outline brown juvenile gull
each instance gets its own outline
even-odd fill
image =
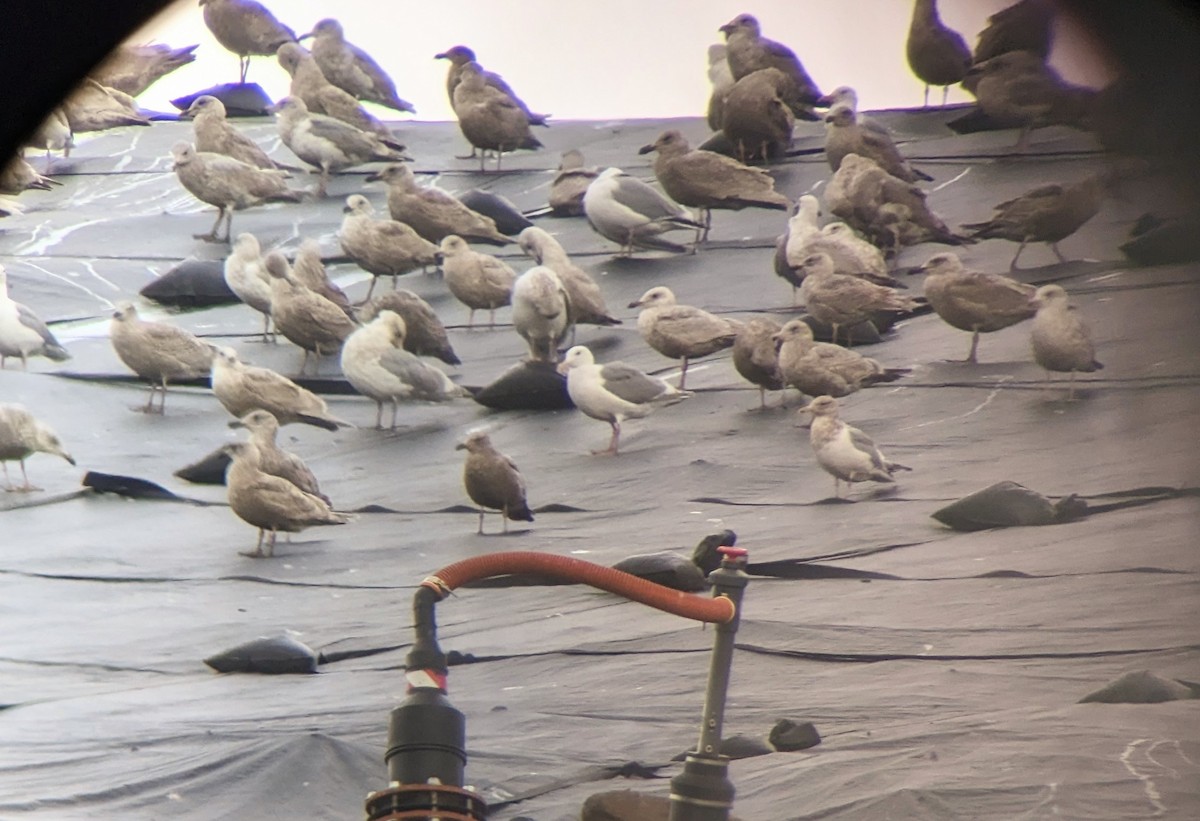
[[[10,298],[7,283],[7,272],[0,264],[0,369],[4,368],[7,357],[20,357],[23,369],[27,368],[27,359],[31,356],[43,356],[56,362],[69,360],[72,356],[58,341],[42,320],[27,306]]]
[[[342,371],[354,389],[377,403],[376,429],[382,429],[383,403],[390,402],[392,406],[391,429],[395,429],[399,401],[422,401],[441,402],[465,395],[465,390],[454,384],[446,374],[403,348],[406,331],[404,320],[395,312],[383,310],[367,325],[360,328],[346,340],[341,356]]]
[[[809,256],[801,264],[805,276],[800,291],[808,313],[819,321],[832,326],[832,339],[836,341],[839,327],[847,327],[847,338],[851,326],[870,319],[879,311],[911,311],[919,305],[915,300],[897,293],[895,289],[879,285],[857,276],[836,273],[833,261],[827,253],[817,253]],[[850,345],[851,341],[848,337],[845,344]]]
[[[224,262],[223,274],[225,282],[233,292],[242,302],[263,315],[263,326],[262,339],[264,343],[269,341],[271,316],[271,291],[270,278],[266,271],[260,245],[256,237],[249,233],[241,233],[235,240],[231,252]]]
[[[0,194],[13,195],[18,195],[27,190],[51,190],[58,182],[41,174],[20,155],[14,155],[7,164],[0,168]]]
[[[3,465],[5,483],[4,490],[10,492],[29,492],[41,489],[31,484],[26,473],[25,460],[35,453],[40,452],[60,456],[72,465],[76,464],[74,458],[68,453],[56,434],[46,424],[39,421],[22,405],[0,403],[0,465]],[[19,461],[24,485],[13,485],[8,472],[8,461]]]
[[[906,55],[910,69],[924,84],[924,107],[928,107],[928,94],[931,85],[941,86],[943,90],[943,107],[946,103],[949,86],[960,83],[972,63],[971,51],[961,35],[943,24],[938,14],[936,0],[915,0],[914,7],[906,44]]]
[[[402,164],[393,164],[367,177],[368,181],[384,181],[388,187],[388,208],[393,219],[407,224],[428,241],[439,244],[445,236],[453,234],[473,242],[485,242],[498,245],[512,243],[511,239],[498,231],[492,219],[469,208],[453,196],[435,188],[418,186],[410,167]]]
[[[27,146],[44,150],[48,159],[51,151],[62,151],[64,157],[69,156],[70,150],[74,146],[70,125],[62,106],[52,109],[26,143]]]
[[[258,454],[258,468],[268,474],[287,480],[304,492],[317,497],[332,506],[331,499],[321,492],[316,477],[300,457],[279,447],[276,441],[279,425],[278,420],[269,411],[258,409],[250,412],[241,418],[230,423],[230,427],[241,427],[250,431],[250,441],[254,444]]]
[[[173,145],[174,169],[181,184],[196,198],[218,208],[218,215],[211,231],[194,238],[217,242],[229,242],[233,212],[266,202],[300,202],[304,197],[304,193],[287,188],[284,172],[260,169],[224,155],[197,151],[190,144],[181,141]],[[218,230],[223,219],[226,223],[225,237],[218,237]]]
[[[570,304],[573,323],[606,326],[621,324],[621,320],[611,316],[598,284],[581,268],[573,263],[560,243],[546,231],[535,226],[524,229],[518,237],[518,242],[523,251],[534,259],[537,264],[549,267],[558,275],[567,293]]]
[[[400,112],[416,112],[412,104],[398,97],[394,82],[369,54],[360,48],[346,41],[342,25],[335,19],[327,18],[318,22],[309,34],[301,35],[300,39],[313,38],[311,53],[327,80],[358,99],[376,103]]]
[[[1004,53],[1015,51],[1027,51],[1036,54],[1043,60],[1048,58],[1051,50],[1055,12],[1053,0],[1021,0],[1016,3],[995,13],[988,18],[988,24],[979,34],[974,54],[974,62],[979,63]]]
[[[496,308],[510,305],[516,274],[510,266],[493,256],[472,250],[464,239],[455,235],[449,235],[442,239],[440,248],[443,258],[442,269],[446,286],[453,296],[469,308],[468,328],[472,327],[474,312],[481,309],[489,310],[489,326],[495,326],[494,312]]]
[[[312,113],[325,115],[344,122],[360,130],[374,133],[386,139],[393,139],[392,132],[380,121],[364,109],[355,97],[329,82],[324,76],[312,55],[297,43],[286,43],[279,47],[277,54],[278,62],[292,78],[289,90],[289,96],[301,98]]]
[[[323,399],[284,376],[270,369],[248,365],[241,362],[234,348],[224,347],[218,349],[214,357],[211,372],[211,383],[214,394],[227,411],[239,419],[256,410],[268,411],[282,425],[300,423],[335,431],[341,426],[351,426],[332,415]]]
[[[775,68],[783,72],[788,81],[780,96],[798,118],[810,120],[817,119],[810,107],[822,94],[803,67],[796,55],[790,48],[762,36],[759,22],[752,14],[741,14],[719,29],[726,34],[727,58],[734,79],[738,80],[755,71],[766,68]]]
[[[227,444],[223,449],[232,459],[226,474],[227,496],[231,508],[236,515],[259,530],[258,541],[254,552],[241,552],[246,556],[254,558],[268,558],[273,556],[277,532],[296,533],[310,526],[345,524],[349,519],[348,515],[333,511],[329,504],[320,497],[307,493],[288,480],[265,472],[258,467],[261,458],[255,444],[251,441]],[[263,548],[264,536],[268,530],[270,534],[264,553]]]
[[[1055,183],[1038,186],[1016,198],[995,205],[995,215],[986,222],[965,224],[961,227],[971,231],[974,238],[999,238],[1021,243],[1010,264],[1010,270],[1015,270],[1021,253],[1029,242],[1046,242],[1061,263],[1067,261],[1056,244],[1072,234],[1099,212],[1105,195],[1109,177],[1102,171],[1070,185]]]
[[[456,445],[456,450],[467,450],[464,466],[463,480],[468,497],[480,508],[478,534],[483,535],[485,509],[499,510],[504,534],[508,532],[507,520],[533,522],[534,518],[527,504],[525,482],[518,468],[509,457],[497,450],[486,433],[482,431],[473,431],[463,443]]]
[[[143,379],[150,383],[150,396],[142,412],[155,413],[153,404],[156,391],[161,387],[162,395],[157,412],[164,413],[168,381],[201,378],[208,375],[212,366],[214,347],[186,331],[164,322],[145,321],[140,319],[134,305],[125,301],[116,308],[110,327],[110,342],[121,361]]]
[[[304,355],[299,373],[304,374],[310,353],[315,353],[318,371],[321,356],[338,352],[344,340],[357,328],[357,323],[335,304],[304,286],[294,275],[285,257],[276,250],[266,256],[265,265],[271,278],[272,300],[272,314],[277,332],[303,349]]]
[[[447,94],[452,107],[454,106],[454,93],[461,80],[464,65],[471,62],[479,63],[472,49],[462,45],[457,45],[435,56],[435,59],[445,59],[451,62],[447,77]],[[482,71],[487,85],[510,97],[525,114],[532,125],[546,125],[547,114],[538,114],[531,111],[528,107],[499,74],[489,71]]]
[[[584,155],[577,149],[572,149],[563,153],[558,168],[558,172],[551,184],[548,202],[553,212],[560,216],[582,216],[584,212],[583,207],[583,197],[589,185],[600,174],[595,167],[585,167]]]
[[[705,242],[711,227],[711,209],[738,210],[748,207],[788,210],[789,200],[774,190],[774,180],[766,171],[746,166],[731,158],[711,151],[690,148],[686,139],[678,130],[669,130],[662,133],[653,144],[641,147],[639,154],[657,152],[654,165],[656,178],[668,196],[683,205],[699,209],[704,228],[698,241]]]
[[[516,277],[512,290],[512,319],[515,330],[527,342],[531,360],[553,362],[558,360],[557,348],[574,324],[571,302],[559,277],[550,267],[538,265]]]
[[[402,317],[407,328],[403,343],[404,349],[419,356],[432,356],[448,364],[457,365],[461,363],[450,342],[445,327],[428,302],[412,291],[404,288],[383,293],[366,304],[362,311],[361,316],[364,322],[373,320],[381,311],[390,310]]]
[[[262,5],[254,0],[200,0],[199,5],[203,7],[204,22],[219,43],[225,48],[239,57],[240,82],[245,83],[251,56],[273,56],[282,44],[296,41],[295,31],[281,23]]]
[[[708,68],[707,73],[711,88],[706,114],[706,121],[711,131],[720,131],[724,120],[724,107],[726,97],[736,82],[733,76],[727,60],[727,47],[722,43],[709,44],[707,51]]]
[[[329,278],[328,273],[322,260],[319,243],[311,238],[306,238],[300,244],[293,262],[293,273],[304,285],[332,302],[350,315],[353,311],[348,298],[343,290]]]
[[[892,474],[898,470],[912,470],[909,467],[887,460],[869,436],[839,419],[837,399],[829,396],[820,396],[797,412],[812,414],[813,420],[810,430],[810,442],[818,462],[824,470],[835,478],[835,498],[840,498],[840,481],[851,483],[866,481],[894,483]]]
[[[98,65],[88,75],[103,85],[136,97],[159,79],[196,59],[194,53],[198,45],[175,48],[162,44],[122,44],[115,49]]]
[[[859,124],[857,114],[851,106],[839,104],[832,107],[825,118],[826,130],[824,147],[827,160],[832,170],[836,172],[847,155],[855,154],[872,159],[885,171],[895,177],[910,183],[933,179],[928,174],[912,167],[899,151],[886,131],[867,128]]]
[[[738,373],[752,384],[758,387],[760,394],[760,410],[766,410],[765,396],[767,390],[778,391],[785,388],[779,369],[776,343],[773,337],[781,330],[780,324],[766,317],[754,317],[747,321],[738,332],[733,345],[733,364]]]
[[[780,377],[785,385],[793,387],[803,394],[814,397],[826,394],[837,397],[849,395],[867,385],[894,381],[909,372],[905,369],[888,369],[876,360],[863,356],[852,350],[833,344],[815,341],[810,326],[801,319],[794,319],[784,324],[774,337]]]
[[[723,107],[723,118],[720,129],[743,162],[781,159],[791,146],[795,117],[782,96],[789,82],[784,73],[772,67],[753,72],[738,80],[726,95]]]
[[[72,134],[99,131],[125,126],[149,126],[151,120],[140,112],[130,96],[106,87],[86,77],[62,102],[62,110],[67,120]]]
[[[621,422],[630,418],[642,418],[665,404],[671,404],[691,395],[656,377],[650,376],[630,365],[620,362],[597,364],[590,350],[586,346],[576,345],[567,351],[557,370],[567,377],[567,390],[573,404],[588,417],[610,423],[612,434],[608,447],[601,451],[592,451],[593,455],[607,454],[616,456],[618,452]]]
[[[967,271],[956,254],[942,253],[933,256],[917,271],[925,272],[924,293],[934,311],[948,324],[955,328],[972,333],[971,347],[965,362],[975,363],[980,334],[997,331],[1033,317],[1036,312],[1030,301],[1036,290],[1033,286],[996,274]]]
[[[483,171],[486,153],[491,150],[496,156],[496,169],[500,170],[503,152],[521,149],[535,150],[544,146],[531,134],[529,118],[511,97],[488,85],[479,65],[472,61],[462,66],[460,81],[454,91],[454,107],[462,134],[474,148],[481,150],[479,170]]]
[[[1059,285],[1052,284],[1039,287],[1029,303],[1037,310],[1031,329],[1031,342],[1035,360],[1046,372],[1048,386],[1051,372],[1068,372],[1070,381],[1068,400],[1074,399],[1075,372],[1093,372],[1104,367],[1095,358],[1095,351],[1089,328],[1069,300],[1066,291]]]
[[[722,318],[696,307],[677,304],[675,294],[666,286],[657,286],[648,290],[637,300],[629,304],[629,308],[642,307],[636,323],[640,334],[650,347],[667,357],[681,360],[680,390],[684,389],[689,361],[732,347],[741,324]]]
[[[584,211],[590,226],[602,236],[620,245],[620,256],[630,256],[636,249],[661,250],[679,253],[687,252],[687,248],[659,237],[666,231],[689,228],[702,229],[703,225],[693,220],[682,207],[643,182],[614,167],[605,169],[589,187],[584,197]]]
[[[398,276],[438,263],[442,255],[437,246],[427,241],[405,223],[390,219],[376,219],[370,202],[359,193],[347,198],[343,211],[345,215],[338,236],[343,250],[362,268],[373,275],[372,283],[364,300],[369,300],[379,276],[391,276],[395,289]]]
[[[208,95],[201,95],[195,99],[183,115],[192,119],[195,139],[195,147],[197,151],[221,154],[262,169],[296,170],[274,160],[253,140],[238,130],[227,120],[225,106],[218,98]]]

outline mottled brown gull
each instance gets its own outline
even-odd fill
[[[485,157],[488,151],[494,152],[496,159],[496,169],[500,170],[503,153],[522,149],[535,150],[544,146],[531,134],[529,118],[511,97],[488,85],[479,65],[469,61],[462,68],[459,82],[454,92],[454,107],[462,134],[474,148],[480,150],[480,171],[484,170]]]
[[[257,468],[266,473],[287,480],[304,492],[317,497],[332,506],[331,499],[321,492],[315,475],[300,457],[279,447],[276,440],[280,425],[276,417],[267,410],[257,409],[230,423],[230,427],[246,428],[250,433],[250,441],[254,444],[258,457]]]
[[[840,498],[840,481],[851,483],[870,481],[894,483],[892,476],[897,470],[912,470],[909,467],[888,461],[869,436],[840,420],[837,400],[829,396],[819,396],[798,412],[812,414],[813,420],[810,430],[810,443],[818,462],[825,471],[835,478],[835,498]]]
[[[496,449],[486,432],[474,431],[469,434],[465,441],[457,445],[455,449],[467,451],[463,475],[464,486],[469,497],[480,508],[478,534],[483,535],[485,509],[498,510],[501,515],[503,532],[508,533],[507,520],[532,522],[534,518],[527,504],[525,482],[515,463],[507,456]]]
[[[0,403],[0,463],[3,467],[5,483],[4,490],[11,492],[29,492],[41,489],[31,485],[26,472],[25,460],[35,453],[39,452],[60,456],[70,464],[75,466],[75,460],[66,450],[53,430],[21,405]],[[8,471],[8,461],[19,461],[24,484],[18,486],[12,484]]]
[[[785,388],[779,369],[776,342],[773,337],[781,330],[780,324],[766,317],[752,317],[738,331],[732,350],[734,367],[741,376],[760,389],[760,409],[766,410],[766,390],[779,391]]]
[[[562,153],[557,175],[551,183],[548,199],[548,203],[554,213],[561,216],[583,216],[583,198],[589,185],[600,173],[595,167],[586,167],[584,156],[578,149],[571,149]]]
[[[915,0],[914,7],[906,43],[906,56],[910,69],[924,84],[924,106],[928,107],[929,89],[931,85],[943,87],[943,106],[945,106],[949,87],[961,81],[972,64],[971,51],[961,35],[943,23],[938,14],[936,0]]]
[[[1093,372],[1104,367],[1095,358],[1095,350],[1089,327],[1070,303],[1067,292],[1059,285],[1052,284],[1039,287],[1030,303],[1037,311],[1031,330],[1031,342],[1035,360],[1046,372],[1048,385],[1051,372],[1068,372],[1070,382],[1068,399],[1074,399],[1075,372]]]
[[[270,337],[271,307],[271,288],[259,242],[253,234],[242,233],[236,238],[229,255],[224,262],[223,271],[224,280],[231,290],[242,302],[263,315],[262,342],[268,342]]]
[[[288,72],[292,79],[289,90],[289,96],[300,98],[313,113],[325,115],[344,122],[363,131],[374,133],[385,139],[392,139],[392,133],[382,122],[365,110],[355,97],[329,82],[324,76],[312,55],[297,43],[286,43],[277,50],[278,63]]]
[[[141,113],[131,97],[124,93],[104,86],[86,77],[62,102],[62,109],[72,134],[99,131],[126,126],[150,126],[150,119]]]
[[[679,253],[685,252],[689,249],[658,236],[667,231],[690,228],[703,229],[702,225],[692,219],[685,209],[645,183],[627,174],[619,168],[608,168],[603,171],[589,187],[584,197],[584,211],[590,226],[602,236],[618,244],[622,256],[631,255],[635,249],[661,250]]]
[[[159,79],[196,59],[194,52],[199,45],[173,48],[165,44],[126,44],[117,47],[99,64],[89,72],[89,76],[103,85],[136,97]]]
[[[973,57],[976,64],[1004,53],[1015,51],[1030,51],[1044,60],[1049,57],[1053,40],[1053,23],[1055,15],[1055,3],[1051,0],[1022,0],[1001,10],[988,17],[988,24],[979,34]]]
[[[450,103],[454,106],[454,93],[461,80],[463,69],[467,63],[479,63],[473,50],[463,45],[457,45],[435,56],[435,59],[446,59],[451,63],[447,75],[447,92]],[[534,114],[498,73],[484,70],[483,75],[487,84],[511,98],[522,109],[532,125],[545,125],[548,114]]]
[[[62,106],[52,109],[46,116],[38,127],[26,142],[27,146],[44,150],[48,159],[51,151],[62,151],[64,157],[69,156],[70,150],[74,144],[70,124]]]
[[[472,327],[475,310],[485,309],[489,311],[489,326],[495,325],[495,308],[510,305],[516,274],[512,268],[494,256],[474,251],[463,238],[452,234],[442,239],[440,249],[443,256],[443,271],[445,284],[452,295],[469,309],[468,328]]]
[[[518,242],[524,252],[533,258],[538,265],[544,265],[552,269],[559,277],[570,301],[572,319],[575,324],[591,324],[605,326],[621,324],[620,320],[611,315],[598,285],[586,271],[574,264],[561,244],[544,229],[534,226],[523,230],[518,237]]]
[[[780,43],[762,36],[759,22],[752,14],[741,14],[719,29],[726,34],[727,58],[734,79],[739,80],[752,72],[767,68],[774,68],[782,71],[788,81],[782,90],[781,97],[797,117],[810,120],[817,119],[810,107],[822,94],[791,49]]]
[[[0,170],[0,194],[11,195],[19,195],[27,190],[51,190],[58,182],[41,174],[21,156],[15,154]]]
[[[950,252],[934,255],[913,273],[925,272],[924,293],[934,311],[948,324],[955,328],[972,333],[971,347],[965,362],[976,363],[979,334],[997,331],[1033,317],[1036,312],[1030,301],[1035,291],[1035,287],[1000,275],[966,270],[958,256]]]
[[[805,274],[800,293],[808,313],[816,319],[832,327],[832,339],[836,341],[839,328],[849,328],[858,323],[870,319],[879,311],[911,311],[918,306],[912,298],[899,294],[892,288],[876,284],[860,277],[836,273],[832,258],[826,253],[816,253],[806,258],[801,266]],[[847,337],[847,346],[853,342]]]
[[[0,369],[4,368],[7,357],[20,357],[23,369],[27,367],[27,358],[33,356],[43,356],[59,363],[70,359],[71,355],[58,341],[42,320],[27,306],[12,299],[8,294],[7,273],[0,264]]]
[[[630,308],[641,307],[637,322],[639,332],[650,347],[669,358],[681,360],[680,389],[684,389],[689,361],[732,347],[741,324],[723,318],[696,307],[678,304],[672,291],[664,286],[657,286],[648,290],[637,300],[629,304]]]
[[[825,118],[826,133],[824,146],[827,160],[832,170],[837,171],[845,157],[851,153],[872,159],[885,171],[893,176],[910,183],[919,180],[932,180],[928,174],[912,167],[898,150],[887,132],[864,127],[858,121],[858,117],[854,109],[847,105],[839,104],[832,107]]]
[[[318,22],[309,34],[301,35],[300,39],[313,38],[311,53],[324,75],[331,83],[359,99],[376,103],[400,112],[416,112],[412,104],[398,97],[394,82],[370,55],[360,48],[346,41],[342,25],[336,19],[326,18]]]
[[[878,248],[860,237],[845,222],[832,222],[819,228],[820,203],[812,194],[804,194],[797,200],[794,213],[789,219],[784,232],[777,241],[774,265],[776,274],[793,286],[793,301],[796,301],[796,290],[802,285],[804,277],[803,261],[815,253],[826,253],[833,261],[835,271],[864,277],[880,284],[894,283],[888,272],[888,266],[883,254]]]
[[[142,320],[133,304],[124,302],[117,307],[110,325],[110,342],[121,361],[143,379],[150,383],[150,395],[143,411],[149,413],[156,412],[153,404],[156,391],[161,388],[162,394],[157,412],[164,413],[168,383],[173,380],[202,378],[210,373],[215,348],[187,331],[164,322]]]
[[[435,188],[419,186],[410,168],[403,164],[393,164],[367,177],[368,181],[382,181],[388,185],[388,207],[392,218],[407,224],[428,241],[438,244],[446,236],[453,234],[473,242],[485,242],[498,245],[512,243],[511,239],[498,231],[492,219],[469,208],[453,196]]]
[[[612,435],[608,447],[601,451],[592,451],[593,455],[606,454],[617,456],[622,422],[630,418],[642,418],[664,404],[670,404],[690,395],[653,376],[649,376],[633,366],[620,362],[601,364],[596,363],[591,351],[585,346],[578,345],[568,349],[557,370],[567,377],[567,391],[574,405],[587,416],[610,424]]]
[[[256,142],[228,122],[224,105],[218,98],[208,95],[201,95],[194,100],[183,115],[192,119],[195,139],[195,147],[197,151],[222,154],[262,169],[296,170],[272,159]]]
[[[735,83],[727,58],[727,47],[722,43],[709,44],[707,51],[707,74],[711,88],[706,113],[706,121],[711,131],[720,131],[724,120],[724,110],[725,100]]]
[[[372,321],[381,311],[389,310],[399,315],[405,321],[406,329],[403,344],[404,349],[419,356],[432,356],[448,364],[457,365],[462,363],[451,344],[445,327],[429,303],[414,292],[406,289],[398,289],[380,294],[366,304],[360,315],[364,322]]]
[[[783,157],[791,146],[795,117],[781,95],[788,84],[786,76],[777,69],[767,68],[753,72],[738,80],[726,95],[722,112],[721,130],[732,148],[743,162],[776,160]]]
[[[239,57],[240,82],[245,83],[251,56],[268,56],[276,54],[280,45],[297,40],[294,31],[281,23],[261,4],[253,0],[200,0],[205,24],[222,46]]]
[[[267,255],[265,265],[271,278],[272,300],[272,317],[275,321],[276,331],[305,351],[299,373],[304,373],[311,352],[317,356],[315,369],[319,370],[321,356],[336,353],[344,341],[357,326],[356,322],[334,303],[307,288],[295,277],[285,257],[276,250]]]
[[[300,244],[293,261],[293,273],[304,285],[332,302],[349,314],[352,314],[352,307],[344,291],[330,279],[321,256],[320,245],[315,239],[305,238]]]
[[[322,498],[303,491],[290,481],[265,472],[258,467],[260,457],[258,449],[252,441],[227,444],[223,450],[232,458],[226,474],[227,496],[231,508],[237,516],[259,530],[255,551],[241,554],[253,558],[272,558],[278,531],[297,533],[311,526],[345,524],[349,519],[348,515],[334,511]],[[264,538],[269,530],[269,535],[264,553]]]
[[[801,319],[794,319],[784,324],[774,337],[779,373],[783,383],[810,397],[825,395],[840,397],[854,393],[866,385],[894,381],[908,371],[904,369],[887,369],[878,361],[837,345],[815,341],[810,326]]]
[[[527,343],[531,360],[537,361],[556,362],[558,358],[558,346],[566,337],[573,325],[570,299],[557,274],[551,268],[544,266],[535,266],[517,277],[513,284],[512,295],[512,319],[515,330]]]
[[[211,386],[214,394],[226,410],[238,419],[255,410],[268,410],[280,425],[300,423],[335,431],[341,426],[350,424],[331,415],[325,400],[282,375],[267,368],[248,365],[242,362],[233,348],[224,347],[217,350],[211,369]]]
[[[374,277],[365,299],[369,300],[379,276],[391,276],[394,289],[398,276],[438,263],[442,256],[437,246],[427,241],[405,223],[390,219],[376,219],[370,202],[363,195],[355,194],[347,198],[341,228],[338,235],[342,248],[358,265]]]

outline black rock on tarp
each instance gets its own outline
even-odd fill
[[[785,752],[797,751],[810,748],[821,743],[821,737],[814,724],[807,721],[798,722],[785,718],[776,722],[768,736],[768,741],[776,751]]]
[[[966,532],[1001,527],[1049,525],[1072,521],[1088,515],[1088,504],[1073,494],[1054,501],[1017,483],[1005,480],[978,491],[934,512],[931,517],[953,529]]]
[[[1078,703],[1160,703],[1170,701],[1200,698],[1200,684],[1166,678],[1149,671],[1144,670],[1125,674],[1101,688],[1083,697]]]
[[[174,472],[173,476],[195,484],[218,485],[224,485],[226,472],[231,460],[223,447],[211,452],[199,460],[188,465]]]
[[[176,501],[187,501],[182,497],[150,481],[134,477],[110,474],[93,471],[88,471],[82,479],[83,486],[91,488],[100,493],[111,493],[129,498],[142,499],[154,499]]]
[[[566,389],[566,378],[557,372],[553,363],[523,360],[507,370],[491,383],[475,392],[473,397],[476,402],[487,407],[499,410],[555,410],[574,408]]]
[[[492,219],[501,233],[512,236],[518,234],[526,228],[532,227],[533,223],[506,198],[490,192],[477,189],[472,189],[456,196],[460,201],[469,208]]]
[[[664,586],[684,592],[699,592],[707,589],[707,580],[699,568],[689,559],[674,553],[664,552],[631,556],[613,565],[613,568]]]
[[[272,101],[257,83],[229,83],[216,86],[181,97],[169,101],[181,111],[186,111],[197,97],[206,95],[215,97],[223,103],[228,117],[244,117],[267,116]]]
[[[239,299],[230,289],[223,278],[224,262],[219,260],[206,260],[190,259],[184,261],[141,289],[140,295],[159,304],[181,307],[202,307],[238,303]]]
[[[1200,217],[1193,215],[1167,219],[1157,217],[1151,214],[1144,214],[1131,229],[1131,239],[1120,246],[1120,250],[1130,259],[1144,265],[1170,264],[1200,260]]]
[[[268,674],[307,674],[317,672],[318,656],[311,648],[285,633],[275,637],[260,637],[215,654],[203,660],[206,665],[220,673],[241,672]]]

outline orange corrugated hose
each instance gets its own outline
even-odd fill
[[[514,551],[496,553],[464,560],[445,567],[423,580],[422,585],[433,590],[443,599],[453,590],[471,581],[501,575],[516,573],[537,573],[568,581],[586,584],[679,616],[708,623],[728,623],[734,619],[737,610],[731,600],[724,596],[710,598],[687,594],[646,580],[621,571],[573,558],[549,554]]]

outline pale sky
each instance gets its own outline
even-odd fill
[[[823,91],[846,84],[858,89],[861,109],[920,106],[923,88],[907,67],[904,45],[912,9],[912,0],[721,0],[662,2],[655,0],[503,0],[444,0],[418,3],[383,0],[269,0],[264,5],[300,35],[325,16],[337,16],[349,41],[368,51],[395,80],[400,96],[416,105],[419,120],[454,120],[445,91],[446,62],[432,56],[458,43],[472,47],[485,68],[499,72],[533,109],[561,119],[617,119],[703,116],[707,102],[706,48],[723,40],[717,28],[742,12],[756,14],[766,36],[790,46]],[[138,99],[145,108],[172,111],[169,100],[221,83],[237,81],[237,58],[222,48],[204,26],[198,0],[179,0],[131,38],[131,42],[162,42],[176,47],[199,42],[196,61],[159,81]],[[1102,86],[1109,77],[1074,29],[1059,25],[1052,62],[1070,81]],[[971,48],[988,15],[1015,0],[943,0],[940,6],[942,21],[962,34]],[[288,76],[272,57],[253,58],[248,81],[259,83],[273,100],[287,94]],[[952,88],[950,101],[971,101],[969,94]],[[931,101],[940,101],[940,90],[931,91]]]

